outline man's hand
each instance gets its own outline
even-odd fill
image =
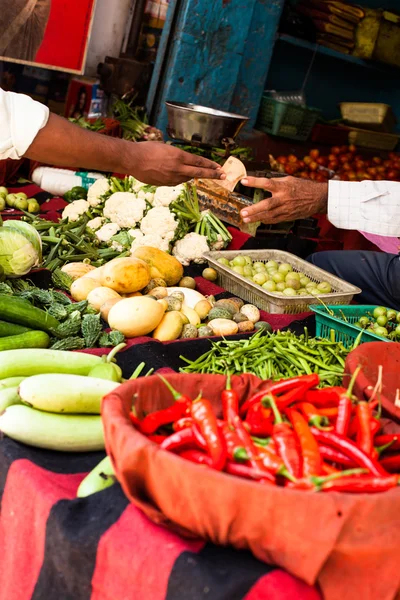
[[[328,196],[328,184],[291,177],[274,178],[270,179],[249,177],[242,180],[242,184],[249,187],[264,189],[272,193],[272,197],[261,201],[241,211],[242,220],[246,223],[260,221],[266,224],[273,224],[306,218],[318,213],[326,213]]]
[[[222,174],[220,165],[212,161],[202,157],[185,152],[173,146],[157,142],[141,142],[132,145],[133,156],[129,171],[133,175],[139,180],[152,185],[176,185],[194,178],[213,179],[222,179],[226,176]]]

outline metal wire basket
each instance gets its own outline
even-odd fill
[[[360,288],[356,287],[292,254],[281,250],[245,250],[243,251],[212,251],[205,254],[208,264],[218,272],[218,282],[223,288],[264,311],[273,314],[297,314],[308,311],[311,304],[321,304],[319,298],[327,305],[348,305],[352,301],[353,296],[361,292]],[[273,260],[279,263],[287,263],[291,265],[294,271],[302,272],[313,281],[319,283],[326,280],[331,286],[333,291],[328,294],[288,297],[266,291],[261,287],[217,261],[221,258],[232,260],[239,255],[251,257],[252,261],[266,262]]]

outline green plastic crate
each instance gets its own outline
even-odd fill
[[[310,136],[317,120],[321,113],[320,110],[308,107],[274,99],[268,96],[264,95],[261,102],[260,109],[258,117],[257,128],[264,132],[281,137],[284,137],[300,141],[306,141]]]
[[[351,324],[358,321],[359,318],[372,312],[377,307],[374,305],[337,305],[326,307],[337,316],[333,316],[328,313],[326,308],[322,306],[310,306],[310,309],[315,313],[316,323],[316,337],[330,338],[331,330],[335,330],[335,340],[343,343],[347,348],[352,346],[362,330]],[[393,341],[377,335],[368,331],[364,331],[360,341],[360,343],[379,341],[388,342]],[[343,321],[344,316],[349,322]]]

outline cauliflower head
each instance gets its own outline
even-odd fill
[[[105,203],[103,211],[103,215],[118,226],[124,228],[136,227],[136,223],[140,222],[146,209],[146,203],[144,199],[137,198],[136,194],[129,192],[118,192],[111,195],[109,199]]]
[[[154,207],[165,206],[163,207],[168,207],[172,202],[176,201],[184,190],[185,189],[183,184],[174,187],[162,186],[158,187],[154,195]]]
[[[218,233],[217,238],[211,245],[211,249],[215,251],[218,251],[224,249],[225,245],[225,243],[221,235],[219,234]]]
[[[105,220],[105,219],[99,216],[91,220],[87,223],[87,227],[93,231],[95,231],[100,228],[103,224]]]
[[[89,203],[85,200],[75,200],[66,206],[63,211],[62,215],[62,219],[68,219],[69,222],[73,221],[77,221],[89,208]]]
[[[142,235],[142,237],[137,237],[133,242],[131,246],[131,254],[133,254],[136,248],[142,246],[157,248],[165,252],[169,252],[169,241],[157,234],[149,234],[147,235]]]
[[[143,199],[151,205],[153,206],[154,196],[154,194],[150,192],[146,192],[143,190],[139,190],[141,191],[137,192],[137,197],[141,199]]]
[[[102,203],[102,197],[105,193],[109,191],[110,187],[109,182],[107,178],[102,178],[97,180],[94,184],[91,185],[88,191],[87,200],[91,207],[95,207]]]
[[[140,229],[130,229],[128,232],[129,236],[133,239],[138,239],[143,237],[144,235],[141,231]]]
[[[142,219],[140,227],[143,234],[152,234],[155,232],[163,238],[167,237],[173,239],[178,223],[173,213],[171,213],[167,207],[156,207],[149,210],[146,216]]]
[[[120,229],[119,225],[116,223],[106,223],[106,224],[96,231],[96,236],[100,241],[104,242],[108,242],[113,236],[117,234]]]
[[[199,264],[206,262],[206,260],[203,255],[209,251],[209,247],[206,236],[203,236],[194,232],[185,235],[182,239],[177,241],[173,247],[172,254],[185,266],[189,265],[192,262]]]

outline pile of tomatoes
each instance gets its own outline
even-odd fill
[[[292,154],[288,156],[279,156],[276,161],[280,167],[280,171],[293,176],[323,182],[335,176],[344,181],[384,180],[400,181],[400,155],[393,152],[389,153],[387,160],[378,156],[368,157],[361,155],[354,145],[348,146],[333,146],[328,156],[322,155],[318,149],[313,149],[301,159]]]

